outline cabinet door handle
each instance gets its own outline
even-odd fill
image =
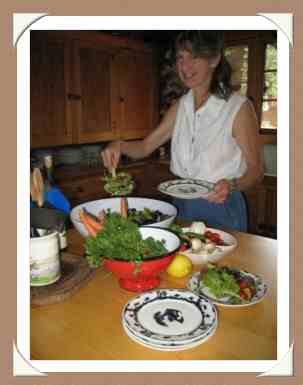
[[[69,93],[67,96],[69,100],[81,100],[81,95],[73,94]]]

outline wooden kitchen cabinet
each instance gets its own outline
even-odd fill
[[[85,202],[93,200],[100,199],[108,197],[108,195],[104,189],[104,184],[101,173],[93,175],[89,175],[85,177],[65,178],[59,181],[58,185],[63,192],[69,200],[72,206]]]
[[[116,127],[113,126],[111,120],[111,87],[112,77],[111,66],[112,54],[109,48],[103,47],[93,42],[77,40],[73,44],[73,63],[75,72],[74,75],[72,99],[73,99],[72,106],[74,113],[77,118],[75,120],[73,141],[76,143],[85,143],[118,139],[119,135]]]
[[[247,203],[249,222],[249,232],[251,233],[273,238],[277,238],[277,178],[275,177],[265,176],[263,182],[256,187],[244,193]]]
[[[123,49],[112,57],[112,72],[113,88],[112,101],[113,129],[118,128],[119,132],[119,136],[121,140],[142,138],[156,126],[155,109],[153,107],[156,103],[155,98],[156,92],[153,68],[153,58],[150,52],[135,52],[128,49]]]
[[[68,95],[70,91],[70,80],[69,76],[70,64],[70,45],[66,40],[57,36],[45,38],[39,33],[35,31],[31,31],[31,40],[30,63],[31,72],[30,81],[30,110],[31,144],[32,147],[42,147],[52,145],[72,144],[72,129],[71,112],[69,108],[69,104]]]
[[[156,72],[152,49],[139,42],[134,42],[119,38],[94,32],[48,31],[31,31],[31,148],[69,144],[90,143],[120,139],[126,140],[142,138],[153,129],[158,121],[158,108]]]

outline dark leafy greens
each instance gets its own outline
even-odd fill
[[[170,217],[169,216],[164,214],[158,210],[152,210],[146,207],[142,210],[140,210],[133,208],[128,209],[128,219],[140,225],[145,225],[162,221]]]
[[[150,237],[143,240],[138,225],[126,218],[121,217],[121,215],[117,213],[113,213],[107,217],[104,227],[95,237],[88,238],[86,241],[86,257],[88,262],[91,267],[97,267],[101,265],[103,257],[122,260],[138,262],[166,254],[167,250],[164,244],[164,241],[159,241]]]

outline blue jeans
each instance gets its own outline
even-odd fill
[[[241,192],[234,190],[223,204],[212,203],[202,198],[194,199],[184,199],[174,198],[173,203],[178,208],[178,218],[191,221],[204,221],[208,227],[222,227],[236,230],[244,232],[247,232],[247,210],[245,200]]]

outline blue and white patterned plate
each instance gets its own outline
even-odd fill
[[[168,343],[152,342],[147,338],[139,336],[134,333],[123,323],[124,330],[127,335],[134,341],[146,347],[157,350],[164,351],[177,351],[190,349],[195,347],[205,342],[213,336],[217,328],[218,324],[217,321],[212,328],[201,338],[196,339],[190,342],[184,343],[171,343],[173,342]]]
[[[161,289],[143,293],[133,299],[126,304],[122,313],[122,323],[133,335],[145,342],[158,346],[172,347],[176,346],[180,348],[181,346],[200,341],[207,337],[210,331],[214,331],[217,325],[217,312],[215,307],[211,301],[207,300],[192,292],[182,289]]]
[[[213,190],[214,184],[210,182],[201,180],[191,179],[178,179],[176,180],[172,180],[161,183],[158,187],[158,190],[163,193],[177,198],[188,199],[194,199],[198,198],[205,197]]]
[[[237,270],[243,277],[248,276],[254,279],[256,287],[256,293],[249,302],[238,303],[236,304],[232,302],[230,297],[226,297],[218,298],[212,294],[208,287],[204,285],[201,279],[201,273],[194,273],[188,281],[187,288],[193,292],[212,302],[216,305],[234,308],[244,307],[253,305],[263,300],[268,290],[268,287],[261,277],[257,275],[247,272],[243,270]]]

